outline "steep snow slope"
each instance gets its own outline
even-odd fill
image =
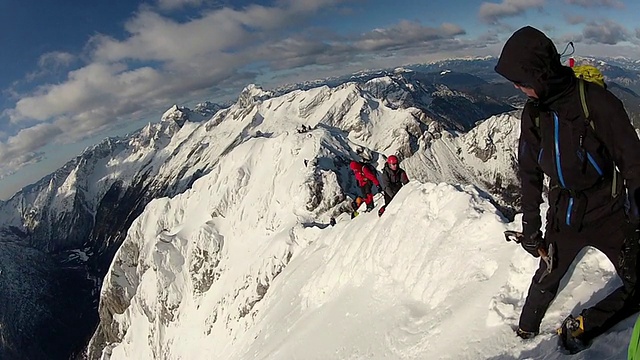
[[[369,159],[380,168],[384,159],[381,154],[397,153],[406,160],[406,166],[412,177],[424,181],[431,178],[446,181],[452,178],[449,168],[461,166],[460,159],[450,155],[450,145],[437,144],[439,136],[442,141],[462,138],[451,129],[468,129],[474,122],[509,106],[461,92],[449,90],[441,84],[427,84],[419,74],[400,71],[364,81],[294,91],[278,96],[253,86],[246,87],[235,104],[212,115],[202,106],[197,117],[187,109],[174,107],[165,113],[160,124],[152,124],[130,137],[107,140],[89,149],[54,174],[23,190],[7,202],[0,203],[0,245],[7,242],[35,249],[51,261],[43,273],[59,274],[54,281],[54,301],[37,301],[38,314],[72,313],[62,319],[50,318],[45,323],[53,327],[61,327],[69,340],[66,344],[73,348],[83,343],[87,334],[95,325],[95,311],[102,279],[132,223],[152,199],[166,196],[173,197],[191,187],[195,180],[209,174],[217,177],[219,161],[227,161],[245,164],[248,171],[255,171],[252,164],[244,163],[245,153],[270,153],[262,148],[243,150],[247,146],[274,147],[277,142],[286,142],[291,152],[304,151],[294,162],[309,167],[310,184],[302,206],[293,210],[296,215],[303,210],[303,222],[311,224],[342,212],[347,206],[346,195],[354,195],[353,180],[345,167],[350,159]],[[474,182],[481,178],[479,185],[485,191],[494,191],[493,157],[488,157],[479,171],[460,170],[467,178],[453,178],[457,182]],[[8,343],[22,341],[19,325],[26,322],[10,317],[2,319],[0,331]],[[273,181],[273,171],[285,168],[264,155],[251,161],[267,166],[262,172],[262,181]],[[330,194],[324,194],[324,172],[331,173],[340,190]],[[439,160],[437,168],[428,171],[420,157],[425,153]],[[225,211],[227,204],[235,205],[236,193],[229,193],[216,211]],[[297,131],[303,125],[315,129],[302,135],[299,146],[288,142],[300,135]],[[474,140],[457,144],[465,153],[476,146]],[[18,271],[8,271],[17,276],[9,282],[22,281],[27,274]],[[10,261],[1,266],[19,270],[23,264]],[[7,293],[8,304],[19,304],[21,299]],[[503,181],[494,193],[500,194],[510,181]],[[315,146],[314,150],[302,150],[307,142]],[[487,148],[483,137],[479,140],[480,147]],[[68,358],[63,349],[58,358]],[[210,120],[192,123],[193,118]],[[514,174],[505,174],[503,178],[512,179]],[[445,150],[445,155],[436,150],[438,146]],[[23,262],[38,261],[36,256]],[[443,159],[457,160],[448,164]],[[38,337],[44,342],[49,337]]]
[[[337,359],[360,358],[421,359],[558,359],[566,357],[558,351],[553,330],[565,316],[595,302],[619,284],[606,257],[593,249],[583,253],[542,325],[543,334],[534,340],[523,342],[512,334],[536,261],[515,245],[504,241],[502,231],[515,228],[475,188],[438,184],[413,182],[403,188],[381,219],[369,212],[350,220],[342,217],[334,227],[305,227],[295,223],[293,215],[265,204],[270,202],[281,187],[270,183],[252,186],[265,190],[255,197],[247,193],[238,203],[255,200],[248,213],[233,210],[215,218],[210,215],[216,204],[209,199],[215,187],[204,177],[189,191],[173,199],[155,200],[133,226],[107,277],[103,296],[119,295],[125,305],[109,325],[116,337],[101,354],[106,359],[211,359]],[[623,358],[634,319],[629,319],[596,340],[592,347],[572,359]],[[296,194],[304,176],[294,176],[294,181],[281,183]],[[266,225],[280,224],[272,233],[265,229]],[[228,226],[232,222],[246,224],[241,228]]]
[[[152,201],[133,224],[110,269],[101,292],[101,326],[92,341],[88,357],[119,359],[208,359],[214,357],[234,359],[455,358],[560,358],[551,331],[581,303],[592,303],[606,294],[593,291],[604,285],[608,291],[616,285],[611,264],[598,252],[588,252],[543,324],[545,334],[532,342],[520,342],[512,333],[536,262],[517,246],[504,241],[502,231],[518,227],[504,218],[482,190],[454,184],[465,179],[490,182],[502,171],[511,170],[518,123],[509,115],[491,118],[466,135],[441,131],[421,135],[418,152],[403,162],[412,178],[432,177],[455,185],[413,182],[400,193],[382,218],[368,212],[349,221],[346,196],[357,193],[347,167],[349,158],[356,158],[364,135],[368,144],[399,146],[398,136],[416,117],[395,115],[396,121],[384,122],[374,114],[364,122],[358,113],[342,112],[340,124],[356,126],[348,132],[331,125],[331,115],[305,118],[313,130],[301,134],[293,130],[298,118],[288,115],[300,109],[279,98],[258,103],[256,113],[249,112],[254,126],[243,130],[248,136],[220,155],[211,170],[182,195]],[[599,339],[583,356],[618,356],[628,339],[632,320]],[[360,101],[373,109],[376,101],[350,100],[351,89],[346,86],[322,101],[313,100],[322,92],[304,92],[306,104],[349,103],[348,110]],[[330,216],[337,216],[337,226],[328,226]],[[401,129],[389,133],[375,127]],[[227,116],[217,127],[234,118]],[[215,130],[206,136],[219,136]],[[220,138],[208,142],[215,145]]]

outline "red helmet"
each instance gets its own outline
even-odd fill
[[[351,161],[350,166],[351,170],[356,171],[357,171],[361,170],[361,165],[356,161]]]
[[[391,165],[394,164],[398,164],[399,161],[398,160],[397,156],[393,155],[392,155],[387,158],[387,163]]]

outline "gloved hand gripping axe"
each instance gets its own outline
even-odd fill
[[[538,284],[553,270],[554,264],[554,260],[555,250],[553,244],[549,244],[548,250],[541,246],[537,248],[538,253],[547,266],[544,272],[538,280]],[[512,241],[518,244],[520,244],[524,237],[523,232],[511,231],[504,231],[506,241]]]

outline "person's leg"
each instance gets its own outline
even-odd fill
[[[578,253],[584,246],[584,242],[577,239],[575,235],[569,236],[563,232],[551,232],[547,231],[547,243],[553,243],[555,252],[554,267],[551,272],[540,281],[541,276],[546,270],[546,264],[541,258],[539,267],[533,277],[523,309],[520,317],[519,328],[527,332],[538,333],[540,324],[547,310],[557,293],[560,282],[572,263]]]
[[[385,201],[385,205],[388,205],[395,196],[401,187],[403,185],[398,185],[392,184],[388,187],[390,187],[390,190],[391,194],[390,195],[385,192],[384,191]]]
[[[367,204],[367,209],[368,211],[374,208],[372,189],[372,182],[368,182],[363,186],[361,188],[363,191],[363,195],[365,199],[365,203]]]
[[[362,196],[361,195],[362,200],[366,203],[367,199],[367,189],[366,185],[358,185]]]
[[[384,205],[379,208],[378,212],[378,216],[382,216],[384,213],[386,209],[386,206],[391,202],[392,198],[393,197],[386,193],[388,192],[383,192],[385,202]]]
[[[638,295],[636,289],[638,275],[637,260],[639,250],[638,241],[629,229],[624,227],[617,227],[610,235],[593,237],[590,245],[602,251],[614,265],[617,273],[621,279],[623,284],[606,297],[590,308],[583,310],[581,314],[584,322],[584,337],[587,341],[599,335],[620,321],[640,310]]]
[[[385,191],[384,194],[385,206],[386,206],[391,202],[392,198],[393,197],[386,193]]]

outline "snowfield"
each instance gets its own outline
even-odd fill
[[[259,89],[248,87],[238,104],[199,126],[188,139],[208,144],[210,170],[182,194],[153,200],[133,223],[108,272],[101,291],[100,326],[88,350],[91,359],[567,359],[559,350],[555,330],[564,318],[598,301],[620,284],[606,256],[589,248],[578,257],[542,324],[542,335],[524,342],[513,333],[538,260],[504,238],[504,230],[520,230],[520,215],[511,223],[496,207],[500,200],[491,199],[488,191],[515,183],[514,151],[519,133],[517,118],[507,114],[491,117],[466,134],[441,130],[432,122],[423,134],[412,109],[391,110],[379,100],[347,83],[335,89],[322,88],[296,92],[263,101]],[[348,162],[366,155],[380,172],[386,155],[395,153],[407,156],[401,164],[411,179],[379,218],[376,212],[383,202],[381,193],[376,195],[376,210],[350,219],[348,205],[357,192]],[[571,359],[624,359],[635,318],[631,317],[597,339],[590,348]],[[367,83],[370,89],[384,85],[383,79]],[[296,131],[302,124],[310,127],[309,132]],[[337,225],[328,225],[331,217],[336,217]]]
[[[109,346],[110,359],[517,359],[567,359],[558,349],[554,330],[567,315],[596,302],[619,284],[612,266],[604,255],[595,250],[587,250],[576,261],[573,273],[564,282],[560,295],[551,307],[542,325],[542,336],[523,342],[512,333],[537,262],[518,246],[504,241],[503,230],[518,229],[519,220],[509,224],[495,208],[472,187],[412,182],[405,186],[380,218],[374,212],[362,214],[351,221],[344,213],[334,227],[294,225],[289,232],[277,232],[270,235],[224,226],[233,219],[210,218],[206,197],[197,197],[198,191],[207,187],[203,179],[193,190],[175,199],[155,201],[136,225],[125,243],[134,242],[141,248],[136,269],[137,288],[129,289],[133,296],[130,307],[115,321],[124,335],[122,342]],[[571,359],[624,359],[634,321],[633,316],[596,340],[591,348]],[[194,272],[194,254],[204,252],[217,255],[212,272],[221,274],[207,292],[196,291],[201,269]],[[170,244],[156,239],[157,226],[175,214],[180,214],[172,226],[175,233]],[[251,287],[266,287],[262,298],[243,316],[241,310],[252,302]],[[113,276],[128,271],[115,263],[109,281],[120,281]],[[236,221],[253,214],[235,213]],[[168,320],[163,313],[168,308],[174,315]],[[259,197],[253,210],[262,212]]]

